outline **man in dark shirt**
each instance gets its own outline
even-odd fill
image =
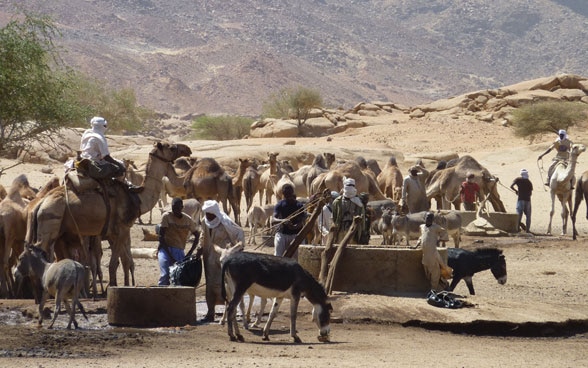
[[[515,178],[513,182],[510,187],[518,196],[517,201],[516,210],[518,214],[518,224],[521,224],[523,214],[525,214],[526,220],[526,232],[530,234],[531,216],[531,195],[533,190],[533,186],[529,178],[527,169],[521,169],[520,174],[522,176]],[[514,189],[516,185],[517,189]]]
[[[296,236],[304,224],[306,213],[304,209],[304,205],[296,199],[293,186],[289,184],[285,184],[282,188],[282,193],[284,198],[277,203],[274,209],[274,213],[272,219],[272,224],[280,224],[274,238],[274,255],[281,257],[288,247],[291,242]],[[296,259],[299,256],[297,251],[292,258]]]

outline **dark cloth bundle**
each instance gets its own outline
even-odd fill
[[[170,280],[172,285],[179,286],[188,286],[195,287],[199,284],[202,274],[202,261],[200,257],[193,255],[183,259],[183,260],[170,267]]]

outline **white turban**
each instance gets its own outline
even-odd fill
[[[561,140],[566,139],[568,138],[566,130],[561,129],[558,131],[558,135],[562,135],[565,137],[559,139]]]
[[[101,135],[104,135],[106,131],[107,126],[107,122],[104,118],[100,117],[93,117],[90,122],[93,131]]]
[[[524,168],[520,170],[520,174],[522,178],[527,179],[529,178],[529,175],[527,169],[524,169]]]
[[[221,211],[217,201],[213,200],[206,200],[202,206],[202,210],[205,214],[208,213],[215,215],[216,217],[214,220],[210,221],[205,217],[204,219],[207,227],[211,228],[215,228],[222,223],[226,226],[234,226],[239,227],[228,215]]]
[[[356,196],[357,194],[357,190],[355,187],[355,180],[352,178],[348,178],[344,177],[343,182],[344,187],[343,188],[343,195],[347,198],[352,198]]]

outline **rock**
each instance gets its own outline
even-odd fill
[[[414,110],[408,115],[412,118],[421,118],[425,116],[425,114],[422,110],[417,108],[417,109]]]
[[[264,121],[260,122],[253,123],[250,132],[250,137],[255,138],[279,138],[298,137],[299,130],[296,122],[291,120],[268,119],[264,119]]]

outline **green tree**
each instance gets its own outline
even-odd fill
[[[192,127],[194,130],[194,137],[200,139],[223,140],[241,139],[250,132],[250,127],[254,120],[250,118],[238,116],[217,116],[213,117],[204,115],[199,117],[193,122]]]
[[[0,154],[16,154],[21,150],[28,147],[35,140],[50,139],[53,133],[64,126],[72,126],[84,116],[88,110],[76,104],[71,100],[69,91],[74,88],[75,81],[71,76],[71,71],[66,68],[61,61],[56,47],[53,43],[53,38],[60,35],[49,17],[43,16],[32,16],[26,13],[22,21],[12,21],[0,30]]]
[[[557,133],[559,129],[563,129],[567,130],[571,127],[586,121],[587,117],[588,107],[583,103],[577,102],[547,101],[537,102],[538,103],[526,104],[512,112],[512,122],[514,129],[514,134],[519,137],[527,138],[532,142],[539,137],[547,133]]]
[[[305,123],[309,116],[311,109],[322,107],[323,102],[320,93],[315,90],[299,86],[295,88],[287,88],[282,90],[277,93],[270,96],[263,106],[263,116],[273,118],[296,118],[300,128]]]

